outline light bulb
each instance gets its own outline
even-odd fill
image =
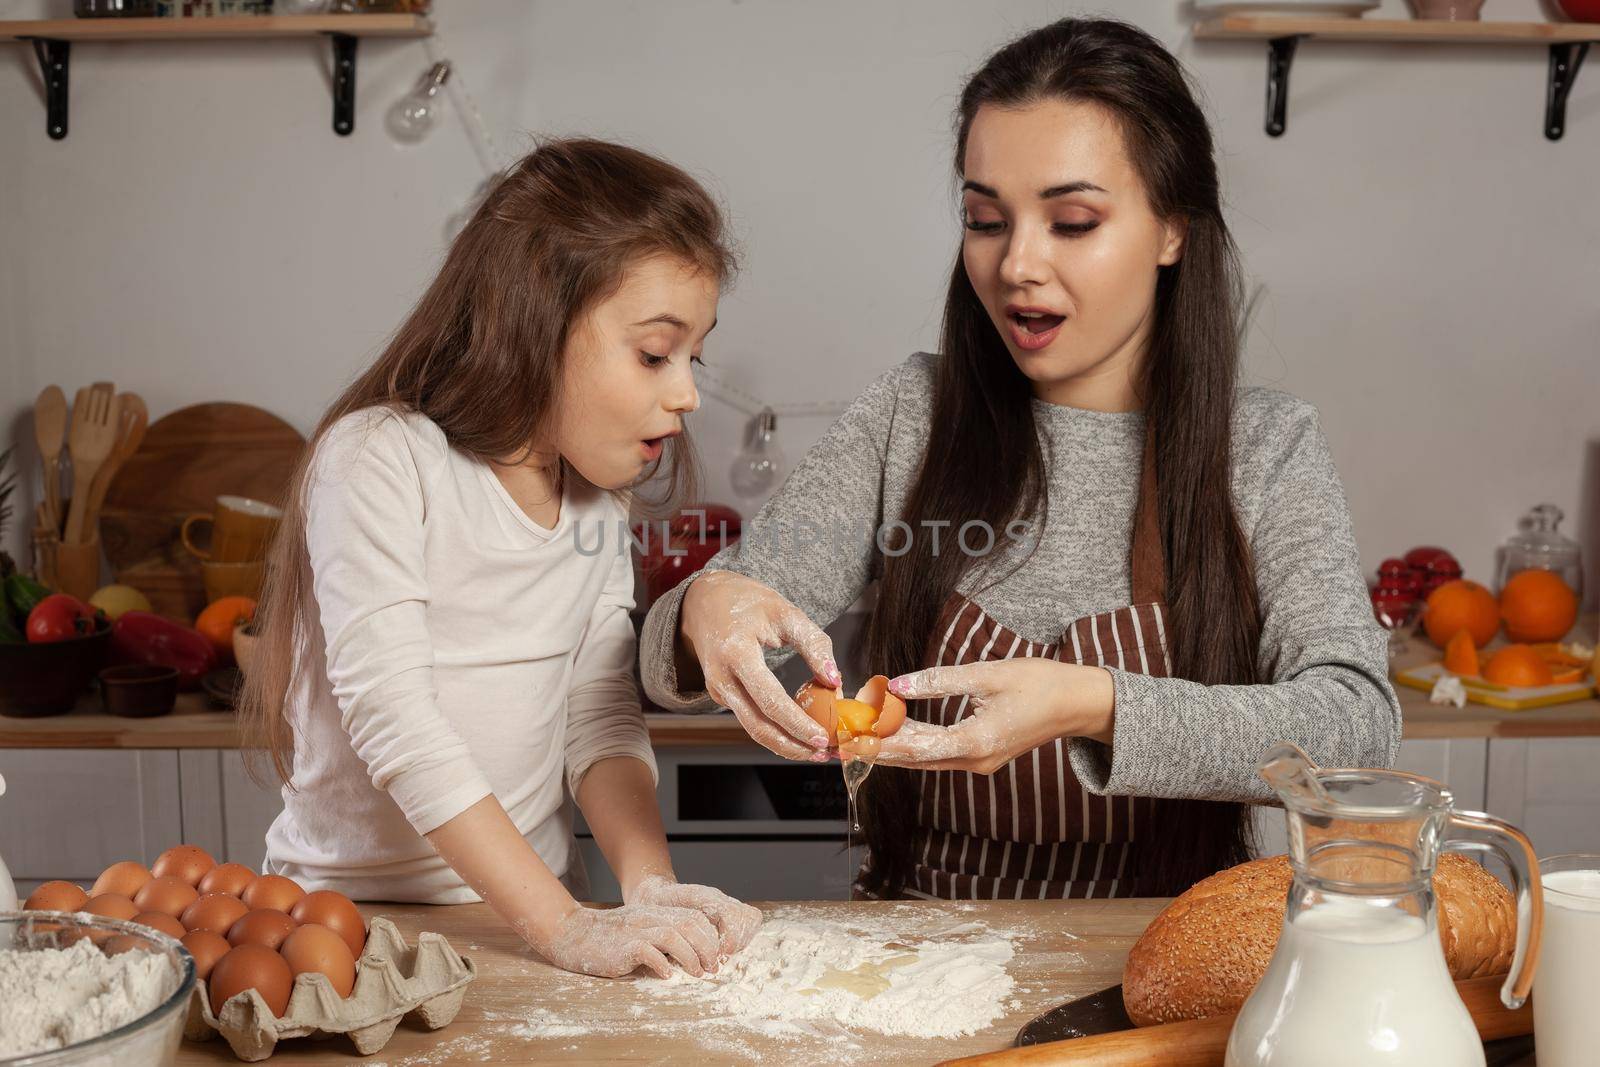
[[[758,416],[744,448],[735,459],[730,470],[731,485],[737,495],[748,498],[760,496],[772,490],[784,475],[786,464],[783,454],[776,442],[776,414],[771,408],[766,408]]]
[[[450,64],[445,60],[434,64],[421,78],[412,91],[395,103],[386,114],[386,124],[391,136],[403,143],[413,144],[421,141],[431,130],[436,123],[443,101],[439,95],[450,74]]]

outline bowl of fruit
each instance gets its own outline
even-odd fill
[[[3,580],[0,608],[0,714],[16,717],[34,717],[61,714],[71,709],[109,658],[112,623],[90,605],[70,595],[52,592],[26,575],[15,573]]]

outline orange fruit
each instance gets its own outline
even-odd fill
[[[1439,586],[1428,596],[1422,614],[1423,625],[1429,639],[1442,648],[1458,632],[1464,629],[1470,634],[1474,645],[1482,647],[1494,637],[1500,625],[1500,609],[1492,593],[1480,584],[1464,579],[1454,579]]]
[[[246,596],[229,596],[221,598],[207,606],[196,619],[195,629],[207,638],[225,660],[232,656],[234,628],[252,620],[256,609],[256,601]]]
[[[1525,644],[1512,644],[1498,650],[1483,667],[1482,673],[1485,680],[1500,685],[1512,687],[1534,687],[1552,684],[1553,674],[1549,665],[1537,650]]]
[[[1477,649],[1468,630],[1459,630],[1448,642],[1445,649],[1444,664],[1445,669],[1457,675],[1475,676],[1480,673],[1480,661]]]
[[[1509,638],[1518,642],[1556,641],[1567,633],[1575,623],[1578,611],[1578,597],[1559,575],[1546,570],[1530,569],[1518,572],[1508,579],[1501,593],[1499,605]]]

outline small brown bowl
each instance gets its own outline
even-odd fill
[[[174,708],[178,685],[178,670],[154,665],[139,664],[109,667],[99,672],[103,705],[106,712],[113,715],[133,718],[154,717],[170,713]]]

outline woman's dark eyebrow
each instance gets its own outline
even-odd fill
[[[1046,188],[1039,193],[1039,199],[1050,199],[1079,192],[1095,192],[1106,193],[1105,189],[1091,182],[1079,180]],[[991,198],[998,199],[999,195],[995,189],[974,181],[968,180],[963,183],[962,190],[970,190]]]

